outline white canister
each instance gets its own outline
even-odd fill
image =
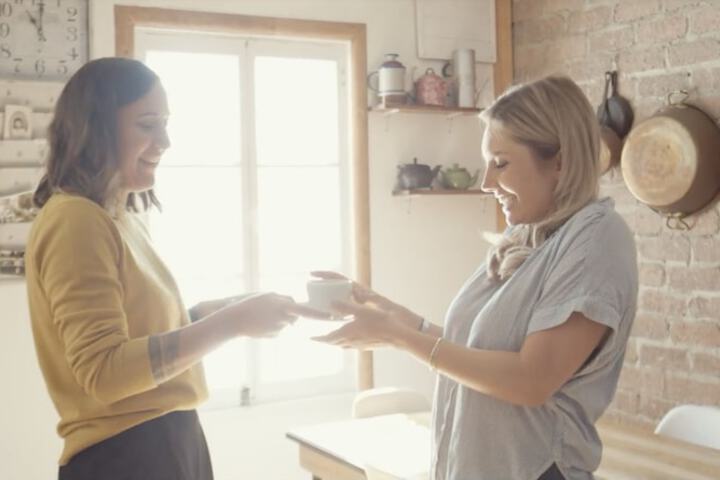
[[[443,69],[443,75],[452,77],[453,97],[457,106],[470,108],[475,107],[476,88],[475,63],[475,52],[473,49],[461,48],[453,51],[452,60]]]
[[[403,64],[397,60],[398,54],[385,54],[385,60],[381,65],[378,70],[369,74],[367,79],[369,88],[375,91],[380,98],[384,101],[391,101],[403,104],[406,97],[405,84],[405,76],[406,70]],[[372,79],[377,76],[377,86],[373,86]]]
[[[475,77],[475,51],[472,49],[463,48],[461,49],[457,49],[453,51],[453,75],[459,78],[470,76]]]
[[[457,93],[457,97],[458,107],[471,108],[475,107],[475,100],[476,94],[474,82],[458,80]]]
[[[458,49],[453,52],[453,60],[457,89],[458,107],[466,107],[470,108],[475,107],[475,51],[472,49]]]

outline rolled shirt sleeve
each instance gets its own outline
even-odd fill
[[[622,305],[628,305],[629,301],[626,297],[633,291],[636,263],[632,237],[625,224],[615,216],[608,215],[598,216],[590,220],[586,226],[575,235],[562,243],[560,257],[548,273],[528,326],[527,334],[555,327],[565,322],[576,311],[591,320],[609,327],[616,332],[623,316]]]

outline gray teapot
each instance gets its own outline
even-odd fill
[[[433,181],[442,167],[439,165],[432,168],[428,165],[417,163],[417,158],[414,158],[412,164],[402,164],[398,165],[397,182],[395,190],[405,190],[431,187]]]

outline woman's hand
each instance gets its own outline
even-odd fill
[[[196,321],[206,317],[212,314],[230,304],[249,297],[256,294],[244,294],[225,298],[202,301],[190,308],[189,312],[192,322]]]
[[[382,309],[374,305],[363,305],[344,302],[333,302],[333,311],[345,316],[351,314],[354,318],[350,322],[324,336],[315,337],[311,339],[346,348],[356,348],[362,350],[388,346],[399,346],[408,333],[413,333],[414,328],[408,326],[408,319],[403,311],[394,311]]]
[[[243,296],[237,301],[237,297],[207,302],[208,307],[216,310],[198,321],[175,330],[151,336],[148,341],[148,351],[152,371],[156,384],[162,383],[182,372],[199,361],[202,357],[228,340],[238,336],[255,337],[271,337],[277,335],[281,330],[294,322],[298,315],[306,315],[319,313],[308,307],[296,304],[292,298],[272,293],[258,293]]]
[[[220,322],[223,326],[229,337],[239,336],[256,337],[273,337],[290,324],[294,323],[297,318],[297,306],[291,297],[284,296],[273,293],[261,293],[248,296],[239,301],[231,302],[208,316],[207,320]]]
[[[394,302],[372,290],[354,281],[352,283],[352,295],[354,300],[359,304],[373,307],[388,314],[392,314],[395,319],[409,328],[418,330],[423,320],[422,317],[416,314],[405,307]],[[323,279],[346,279],[348,278],[336,272],[324,271],[313,271],[310,275]]]

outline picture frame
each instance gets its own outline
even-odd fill
[[[7,140],[20,139],[32,139],[32,110],[29,106],[13,105],[6,105],[4,119],[3,138]]]
[[[495,64],[497,57],[496,20],[495,0],[415,0],[415,21],[418,58],[433,60],[447,60],[451,58],[453,50],[460,48],[472,48],[475,52],[475,62]]]

